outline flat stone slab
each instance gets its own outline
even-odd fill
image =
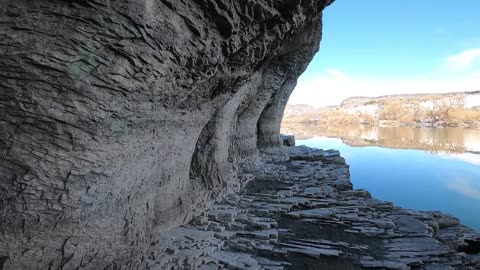
[[[259,163],[256,172],[252,173],[253,179],[242,192],[212,206],[211,210],[194,219],[190,225],[175,229],[162,236],[162,242],[167,243],[161,250],[162,268],[186,269],[299,269],[336,267],[336,269],[393,269],[397,270],[414,269],[480,269],[480,255],[459,253],[458,248],[465,248],[480,242],[478,233],[458,223],[457,218],[438,212],[424,212],[399,208],[391,203],[372,198],[369,192],[364,190],[353,190],[349,178],[348,166],[341,159],[336,151],[325,151],[301,147],[291,147],[262,154],[263,163]]]
[[[319,208],[321,209],[313,209],[298,211],[288,213],[287,215],[290,216],[298,218],[313,218],[322,219],[331,218],[335,216],[335,211],[334,211],[330,209],[323,209]]]

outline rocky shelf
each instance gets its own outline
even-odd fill
[[[239,167],[256,158],[259,149],[278,146],[280,125],[284,107],[299,78],[321,45],[323,11],[334,0],[243,1],[221,0],[51,0],[45,1],[5,0],[0,7],[0,270],[31,269],[142,269],[150,247],[159,234],[188,223],[216,198],[238,191],[237,172]]]
[[[221,201],[214,204],[204,213],[188,224],[164,233],[152,246],[149,269],[281,269],[480,269],[480,234],[461,224],[457,218],[443,213],[408,210],[374,198],[366,190],[354,190],[350,181],[349,167],[335,149],[326,151],[304,147],[284,147],[263,152],[256,170],[242,174],[244,181],[249,180],[240,194],[230,195]]]
[[[471,268],[478,266],[478,255],[465,255],[478,251],[478,237],[475,232],[459,224],[457,219],[442,214],[408,211],[371,198],[368,192],[352,190],[347,165],[337,152],[298,148],[280,148],[279,132],[283,111],[300,75],[304,72],[321,44],[323,11],[333,0],[242,1],[220,0],[51,0],[45,1],[5,0],[0,10],[0,270],[33,269],[213,269],[218,268],[249,269],[316,268],[329,269],[434,267],[445,266]],[[256,160],[260,148],[263,152],[258,166],[248,166],[250,161]],[[236,175],[241,167],[257,168]]]

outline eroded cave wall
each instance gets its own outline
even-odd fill
[[[270,147],[278,144],[278,131],[284,106],[299,76],[319,48],[322,10],[332,1],[304,0],[184,0],[180,1],[162,0],[77,0],[0,0],[0,269],[142,269],[145,256],[157,233],[184,224],[203,209],[206,203],[225,192],[232,192],[239,188],[236,173],[241,163],[254,157],[258,147]]]

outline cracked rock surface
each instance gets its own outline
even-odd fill
[[[258,149],[278,145],[281,114],[298,77],[305,69],[319,47],[322,30],[322,11],[332,0],[43,0],[0,0],[0,269],[144,269],[153,243],[160,233],[187,223],[218,197],[238,190],[241,184],[236,174],[240,165],[254,159]]]
[[[281,118],[285,105],[298,77],[305,69],[319,47],[322,31],[322,11],[332,0],[16,0],[0,0],[0,269],[116,269],[362,269],[475,269],[479,267],[477,234],[450,216],[439,213],[406,210],[374,199],[364,190],[352,190],[347,166],[337,152],[297,148],[264,151],[257,165],[258,149],[274,149],[282,143],[279,136]]]
[[[231,195],[216,204],[189,224],[165,233],[158,249],[162,252],[154,254],[149,269],[269,269],[273,270],[288,269],[417,269],[437,270],[450,269],[480,269],[480,235],[473,230],[459,223],[457,218],[438,212],[423,212],[399,208],[390,203],[372,198],[366,190],[353,190],[349,178],[349,168],[336,150],[327,151],[302,147],[292,147],[267,151],[262,154],[262,161],[254,172],[247,173],[253,178],[238,195]],[[160,263],[155,258],[163,258]]]

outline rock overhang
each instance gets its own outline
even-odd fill
[[[185,1],[98,1],[94,0],[76,1],[5,1],[1,9],[0,74],[4,79],[0,84],[0,170],[1,220],[0,255],[4,269],[76,268],[142,267],[142,258],[155,234],[185,223],[202,211],[209,202],[225,193],[237,191],[241,185],[236,173],[241,166],[252,162],[259,148],[278,147],[281,114],[298,78],[320,46],[322,10],[333,1],[298,0],[280,1],[215,1],[209,0]]]

